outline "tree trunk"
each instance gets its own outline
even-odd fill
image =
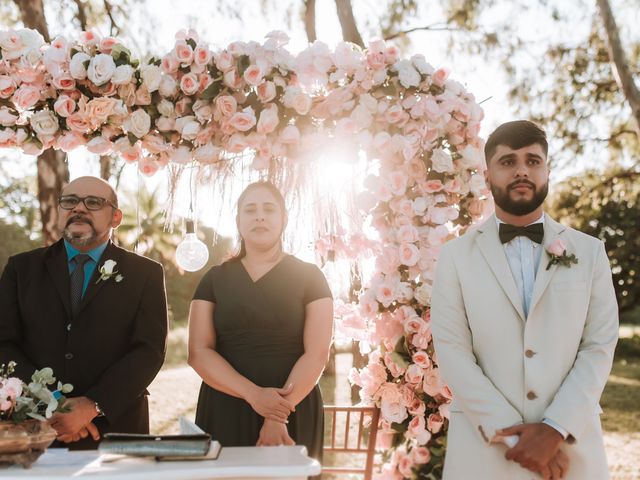
[[[111,176],[113,160],[111,156],[107,155],[102,155],[104,156],[100,156],[100,177],[108,182]]]
[[[306,34],[309,42],[312,43],[317,40],[316,27],[315,11],[316,1],[314,0],[305,0],[305,10],[304,21]]]
[[[337,12],[342,31],[343,39],[356,44],[363,48],[364,48],[364,43],[356,25],[352,7],[351,0],[335,0],[337,9]]]
[[[636,122],[636,131],[639,138],[640,136],[640,93],[636,85],[622,46],[619,35],[619,31],[608,0],[597,0],[597,3],[606,33],[606,41],[608,49],[610,61],[612,65],[617,84],[625,96],[631,108],[633,116]]]
[[[45,245],[49,245],[59,239],[61,234],[57,227],[57,220],[58,216],[57,205],[58,199],[61,193],[63,184],[69,180],[68,166],[65,160],[65,154],[50,149],[39,156],[37,162],[38,188],[38,196],[42,227],[42,239]],[[37,30],[44,38],[46,42],[51,42],[44,12],[43,0],[14,0],[21,13],[22,21],[25,27]]]
[[[50,245],[59,239],[62,233],[57,227],[58,213],[57,206],[59,197],[63,186],[68,180],[69,175],[67,165],[64,160],[65,156],[64,152],[48,149],[39,156],[37,162],[38,188],[38,196],[42,225],[42,240],[45,245]]]

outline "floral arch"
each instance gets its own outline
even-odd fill
[[[304,152],[332,141],[341,141],[364,153],[377,170],[367,178],[358,199],[379,235],[371,245],[376,256],[375,273],[365,284],[357,303],[337,306],[337,324],[360,342],[362,351],[369,351],[367,367],[353,371],[350,380],[360,387],[362,398],[381,406],[382,446],[385,450],[382,476],[414,478],[419,474],[440,478],[451,391],[440,380],[430,332],[429,311],[431,283],[440,246],[482,214],[484,195],[482,142],[478,136],[482,110],[460,83],[449,79],[447,70],[432,68],[421,54],[402,60],[396,47],[373,41],[365,52],[353,44],[341,43],[333,51],[318,41],[294,56],[285,48],[287,36],[277,31],[268,35],[265,42],[233,43],[215,52],[192,31],[177,33],[174,49],[159,59],[136,60],[118,39],[83,32],[74,41],[59,37],[47,45],[35,30],[0,31],[0,146],[35,155],[50,147],[68,152],[82,145],[100,156],[114,152],[149,176],[166,166],[201,165],[222,166],[251,151],[253,168],[272,176],[299,167]],[[317,242],[323,254],[358,256],[347,232],[344,236],[326,235]]]

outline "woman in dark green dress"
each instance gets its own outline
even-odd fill
[[[311,457],[320,459],[322,451],[323,421],[322,400],[317,382],[327,362],[332,332],[332,295],[323,274],[315,265],[303,262],[282,252],[281,236],[287,221],[284,200],[281,194],[270,182],[258,182],[248,186],[238,200],[237,225],[242,239],[240,252],[235,258],[211,269],[203,278],[192,300],[189,321],[189,363],[203,379],[196,412],[196,423],[224,446],[279,445],[305,444]]]

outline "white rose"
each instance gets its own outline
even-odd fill
[[[4,127],[10,127],[14,125],[19,117],[11,113],[7,107],[2,107],[0,110],[0,124]]]
[[[384,419],[390,422],[397,423],[401,423],[408,417],[407,410],[401,403],[395,402],[392,403],[383,401],[382,403],[381,414]]]
[[[111,80],[114,85],[120,85],[131,82],[132,77],[135,70],[129,65],[121,65],[116,68],[113,76]]]
[[[100,270],[101,272],[102,273],[110,275],[113,274],[114,267],[116,266],[117,262],[113,260],[110,259],[105,261]]]
[[[149,92],[153,92],[159,89],[162,77],[161,72],[161,68],[158,66],[152,64],[141,67],[140,75],[144,85],[146,86]]]
[[[32,129],[35,131],[37,135],[52,135],[58,131],[59,127],[58,120],[56,116],[53,112],[47,110],[43,110],[36,113],[31,117],[30,122]]]
[[[79,80],[84,80],[87,76],[87,70],[84,63],[91,61],[91,57],[85,53],[81,52],[77,52],[72,58],[70,62],[70,73],[73,78]]]
[[[474,195],[478,197],[482,195],[487,188],[483,175],[479,174],[473,174],[469,182],[469,189]]]
[[[190,162],[192,158],[192,154],[190,149],[187,145],[183,145],[170,152],[170,161],[175,163],[184,164]]]
[[[450,173],[454,171],[453,161],[449,153],[444,150],[440,148],[433,149],[431,160],[433,169],[437,172],[441,173],[446,172]]]
[[[434,67],[430,65],[422,54],[417,54],[411,57],[412,63],[421,74],[430,75],[435,71]]]
[[[421,80],[421,77],[417,70],[414,69],[410,61],[406,60],[402,60],[397,66],[399,79],[401,84],[406,88],[414,87],[418,86]]]
[[[98,54],[90,60],[89,66],[87,72],[88,77],[96,86],[100,86],[108,82],[112,77],[116,69],[115,63],[111,55],[103,54]]]
[[[141,138],[149,132],[151,124],[151,119],[147,112],[142,109],[138,109],[133,112],[123,123],[123,127],[125,131],[134,135],[139,138]]]
[[[460,161],[461,168],[474,169],[478,168],[482,165],[483,159],[483,154],[481,149],[468,145],[459,152],[462,157]]]
[[[415,299],[422,305],[427,306],[430,304],[431,297],[431,293],[432,289],[430,285],[426,283],[424,283],[414,290],[414,295]]]
[[[195,119],[186,123],[183,127],[181,131],[181,136],[186,140],[194,140],[197,136],[200,130],[201,126]]]
[[[206,144],[197,148],[194,153],[194,159],[199,162],[204,163],[211,163],[217,161],[219,158],[220,149],[209,142]]]
[[[174,129],[175,127],[175,130],[181,133],[187,123],[189,123],[193,121],[195,121],[195,116],[191,115],[182,117],[176,119]]]
[[[204,122],[211,119],[213,115],[213,107],[212,103],[208,100],[198,100],[193,104],[192,109],[198,120]]]
[[[173,103],[165,99],[164,99],[159,102],[157,109],[158,107],[158,112],[163,116],[167,117],[171,117],[175,116],[175,109]]]
[[[161,79],[160,84],[158,88],[159,93],[164,97],[171,97],[175,95],[177,91],[178,87],[177,82],[173,76],[169,75],[163,75]]]

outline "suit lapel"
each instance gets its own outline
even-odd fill
[[[109,244],[103,253],[98,262],[90,280],[85,293],[78,308],[78,314],[80,314],[84,308],[88,305],[98,292],[109,282],[115,282],[114,278],[98,281],[100,277],[99,270],[106,260],[110,259],[117,262],[115,269],[119,271],[120,267],[119,261],[121,256],[122,250],[118,248],[110,241]]]
[[[543,240],[543,250],[541,253],[540,263],[538,269],[533,289],[531,303],[529,309],[530,314],[533,311],[549,284],[558,267],[556,263],[547,269],[550,259],[547,249],[550,244],[560,237],[565,230],[565,227],[555,221],[545,214],[545,232]]]
[[[70,276],[66,252],[64,247],[63,240],[60,240],[50,247],[46,253],[47,257],[45,261],[46,268],[59,295],[63,304],[68,317],[71,317],[70,290]]]
[[[493,215],[477,229],[478,233],[476,240],[481,252],[489,266],[501,288],[509,299],[523,322],[525,318],[521,299],[505,254],[504,249],[499,239],[498,232],[497,223],[494,215]]]

